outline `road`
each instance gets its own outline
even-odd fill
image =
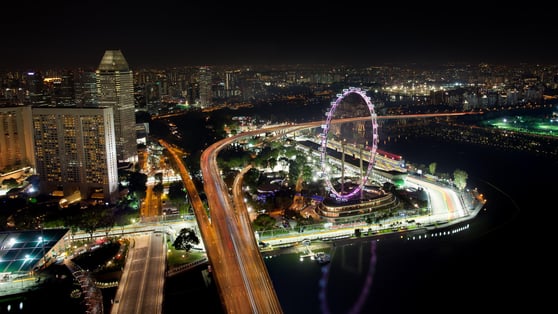
[[[208,204],[210,209],[211,221],[215,235],[219,241],[215,243],[218,247],[217,251],[221,252],[217,260],[210,258],[219,290],[225,294],[223,301],[225,305],[225,310],[230,313],[282,313],[282,309],[257,244],[249,219],[246,219],[247,215],[236,215],[227,187],[221,178],[220,171],[217,165],[217,156],[220,150],[239,138],[233,137],[215,143],[206,149],[201,156],[201,166],[205,192],[208,197]],[[206,250],[209,256],[211,248],[206,243]]]
[[[426,190],[429,195],[430,204],[432,211],[430,219],[434,221],[441,220],[439,221],[448,220],[454,220],[458,218],[466,216],[468,213],[463,207],[459,198],[456,192],[450,188],[444,187],[438,185],[412,176],[407,176],[406,181],[418,187],[419,186]]]
[[[242,274],[241,263],[251,263],[247,260],[242,261],[240,255],[236,253],[237,245],[228,231],[234,223],[232,219],[227,217],[225,212],[217,210],[210,210],[211,216],[207,212],[205,207],[201,200],[194,184],[180,157],[182,155],[179,149],[160,139],[161,145],[167,149],[176,162],[193,208],[209,262],[212,268],[212,274],[218,289],[224,310],[230,313],[281,313],[281,311],[264,311],[254,310],[254,301],[250,298],[251,292]],[[218,193],[208,188],[208,184],[205,180],[205,190],[210,204],[212,199],[220,198],[220,201],[228,204],[222,193]],[[220,178],[217,167],[213,176]],[[267,274],[266,268],[263,274]]]
[[[153,193],[153,189],[154,185],[149,183],[146,186],[146,195],[141,205],[141,218],[155,217],[160,215],[159,209],[158,206],[159,200],[157,196]]]
[[[163,294],[165,274],[165,264],[166,245],[164,239],[164,233],[157,232],[133,237],[133,247],[130,249],[121,282],[117,291],[111,311],[111,314],[129,314],[152,313],[162,313]]]

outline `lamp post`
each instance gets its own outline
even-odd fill
[[[41,236],[39,238],[40,244],[41,244],[43,260],[43,267],[45,270],[46,266],[46,260],[44,242],[44,234],[43,230],[42,221],[39,221],[39,227],[41,232]]]
[[[43,268],[46,268],[46,261],[45,250],[44,243],[43,230],[41,227],[41,237],[40,235],[39,240],[41,245],[42,251],[43,264]]]

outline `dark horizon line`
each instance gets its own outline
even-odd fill
[[[273,63],[257,61],[251,62],[214,62],[210,63],[196,62],[186,63],[170,62],[166,64],[162,63],[156,63],[142,62],[135,65],[128,60],[128,64],[131,70],[151,68],[162,68],[201,67],[205,66],[212,67],[285,67],[322,67],[331,66],[364,68],[368,67],[385,66],[402,66],[424,68],[429,68],[453,66],[460,66],[481,65],[508,66],[523,65],[558,66],[558,62],[510,61],[494,62],[488,61],[442,61],[438,62],[430,61],[389,61],[367,62],[290,62],[285,61]],[[50,65],[42,64],[44,65],[22,66],[4,65],[0,66],[0,71],[5,72],[22,72],[33,71],[37,72],[51,70],[89,70],[94,71],[98,68],[98,64],[68,64],[64,65],[54,64]]]

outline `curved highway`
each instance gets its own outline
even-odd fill
[[[206,246],[206,250],[209,256],[219,290],[222,295],[226,311],[232,313],[282,313],[282,309],[257,244],[249,219],[244,219],[245,215],[236,215],[227,187],[221,177],[220,171],[217,165],[217,156],[220,150],[227,146],[239,137],[233,137],[215,143],[205,150],[201,157],[201,167],[204,180],[204,189],[207,196],[211,220],[211,229],[218,240],[217,245],[220,253],[217,258],[213,258],[210,251],[213,246]],[[253,134],[258,134],[263,131],[259,130]]]

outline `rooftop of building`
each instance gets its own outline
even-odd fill
[[[122,50],[107,50],[104,54],[98,68],[99,71],[130,71],[128,64],[121,51]]]
[[[41,258],[48,252],[65,236],[69,229],[63,228],[59,229],[24,230],[0,232],[0,274],[28,273],[35,267]]]

